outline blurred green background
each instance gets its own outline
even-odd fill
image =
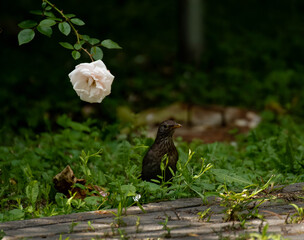
[[[90,104],[80,101],[69,81],[68,75],[78,63],[91,61],[86,57],[74,62],[69,50],[62,48],[57,42],[69,40],[55,29],[51,39],[38,33],[33,41],[18,47],[17,36],[20,29],[17,24],[24,20],[38,18],[28,12],[40,8],[42,2],[31,0],[0,1],[0,21],[1,59],[0,118],[2,130],[10,128],[16,130],[29,127],[36,131],[45,131],[58,116],[65,113],[77,120],[83,120],[89,116],[98,118],[103,121],[116,122],[116,110],[118,106],[127,106],[136,112],[152,107],[163,106],[176,102],[204,105],[214,104],[239,106],[257,110],[268,108],[278,111],[303,116],[303,108],[304,44],[303,39],[304,29],[303,0],[272,0],[266,1],[250,0],[202,1],[200,9],[203,19],[194,20],[194,24],[201,24],[202,42],[202,53],[195,63],[185,58],[186,50],[182,40],[189,37],[183,27],[185,20],[185,6],[192,1],[182,0],[153,1],[149,0],[94,0],[82,1],[76,0],[52,1],[66,13],[73,13],[85,21],[86,25],[79,28],[81,33],[102,39],[111,39],[122,46],[123,50],[104,50],[103,60],[115,77],[111,94],[100,104]]]

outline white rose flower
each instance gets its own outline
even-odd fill
[[[97,60],[97,61],[89,63],[84,63],[77,65],[73,71],[69,75],[69,77],[74,89],[81,100],[92,103],[100,103],[105,97],[111,93],[111,87],[114,77],[107,69],[105,65],[101,60]]]

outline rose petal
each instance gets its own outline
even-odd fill
[[[98,60],[94,62],[93,61],[93,65],[96,67],[103,69],[107,69],[106,66],[101,60]]]

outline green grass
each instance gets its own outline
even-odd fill
[[[188,197],[200,197],[204,200],[206,196],[223,193],[229,191],[242,192],[244,188],[251,190],[261,187],[272,177],[272,182],[278,183],[289,183],[303,181],[304,176],[303,161],[304,136],[302,124],[296,124],[289,116],[280,119],[268,118],[269,114],[264,114],[265,122],[247,136],[239,136],[236,147],[226,143],[203,144],[200,140],[187,143],[177,138],[176,143],[180,157],[177,166],[177,172],[173,179],[173,185],[148,183],[139,179],[142,159],[148,147],[152,144],[153,140],[145,137],[142,129],[132,129],[130,134],[124,134],[126,127],[118,124],[112,125],[103,124],[96,120],[88,120],[83,123],[75,122],[65,116],[58,117],[57,124],[61,127],[57,130],[36,134],[25,128],[22,135],[15,136],[2,130],[2,145],[0,149],[0,221],[7,221],[57,215],[85,211],[114,208],[118,208],[117,219],[122,215],[127,206],[136,205],[140,206],[145,203],[162,200],[171,200]],[[69,164],[78,178],[85,178],[88,183],[97,185],[105,188],[108,196],[87,196],[84,200],[76,199],[72,197],[68,198],[54,189],[52,181],[53,177],[64,169]]]

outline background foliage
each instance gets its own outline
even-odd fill
[[[117,208],[120,215],[127,206],[163,200],[171,200],[187,197],[200,197],[205,201],[206,196],[212,195],[227,194],[227,189],[238,192],[245,188],[249,189],[260,188],[270,179],[270,183],[279,184],[288,184],[304,180],[303,159],[303,151],[304,141],[302,125],[298,125],[288,117],[280,119],[280,127],[267,121],[262,124],[246,138],[241,136],[236,146],[224,143],[203,144],[199,140],[188,143],[178,140],[176,142],[179,154],[179,160],[177,164],[177,172],[171,185],[150,183],[139,179],[142,159],[152,140],[134,132],[129,135],[118,133],[121,126],[104,124],[94,120],[88,120],[84,123],[74,122],[66,116],[61,116],[57,121],[59,128],[57,132],[45,132],[35,136],[30,129],[22,136],[9,139],[8,144],[0,147],[0,180],[2,184],[0,191],[0,221],[5,221],[48,216],[100,209]],[[54,189],[51,179],[67,165],[70,165],[78,179],[83,178],[87,180],[87,184],[95,184],[104,188],[106,195],[101,196],[91,193],[83,201],[79,199],[65,196]],[[99,156],[85,157],[99,152]]]
[[[204,52],[200,66],[196,68],[186,64],[179,57],[179,42],[178,1],[172,0],[158,2],[146,1],[97,1],[91,0],[88,4],[78,1],[53,2],[59,7],[73,11],[78,17],[86,20],[85,31],[89,36],[100,36],[102,40],[109,38],[119,43],[124,50],[105,51],[104,60],[111,71],[116,77],[113,86],[112,95],[101,104],[94,106],[94,115],[110,121],[115,120],[115,108],[119,105],[129,105],[133,110],[138,111],[151,106],[160,106],[177,101],[200,104],[219,104],[244,106],[260,110],[274,105],[300,115],[303,104],[301,101],[303,68],[302,26],[303,16],[300,11],[303,4],[300,0],[286,1],[269,1],[262,5],[256,0],[245,1],[231,0],[219,3],[208,1],[204,1]],[[29,10],[39,8],[34,1],[26,0],[15,3],[1,3],[1,40],[3,48],[1,60],[0,119],[14,128],[22,126],[40,129],[45,129],[45,120],[55,118],[58,113],[69,113],[79,119],[83,117],[78,110],[86,104],[79,101],[70,84],[67,75],[74,67],[75,63],[68,50],[62,48],[57,42],[65,40],[59,31],[54,31],[55,42],[40,34],[29,44],[18,47],[17,36],[19,29],[17,24],[25,19],[32,19]],[[87,59],[79,59],[78,63],[91,60]]]
[[[204,52],[200,65],[195,67],[185,63],[179,54],[179,9],[177,0],[156,1],[90,0],[85,3],[79,0],[53,1],[58,7],[70,10],[86,22],[85,31],[89,36],[98,36],[102,39],[111,39],[123,46],[122,50],[105,50],[103,59],[115,77],[111,95],[100,104],[88,104],[80,101],[72,88],[67,75],[79,63],[91,60],[83,58],[75,62],[68,51],[58,44],[64,36],[58,31],[54,31],[55,42],[40,34],[29,44],[18,46],[17,35],[20,30],[16,25],[25,19],[30,19],[29,10],[40,8],[34,0],[0,2],[1,79],[0,98],[0,174],[2,187],[0,191],[0,221],[46,216],[95,209],[100,200],[90,197],[84,202],[66,198],[52,188],[52,177],[69,163],[78,178],[85,177],[88,169],[94,174],[93,183],[106,187],[110,195],[102,204],[101,208],[135,205],[133,197],[140,192],[142,197],[140,203],[158,200],[223,192],[225,188],[239,190],[249,185],[256,187],[263,185],[274,174],[276,183],[287,183],[303,181],[303,105],[302,96],[304,88],[302,81],[304,72],[303,63],[303,0],[286,0],[261,2],[256,0],[204,1]],[[143,136],[143,130],[130,128],[129,134],[123,134],[120,130],[128,126],[122,125],[116,115],[116,107],[126,105],[136,112],[152,106],[163,106],[173,102],[183,102],[202,105],[213,104],[241,106],[258,110],[272,110],[264,112],[262,125],[246,137],[239,137],[237,147],[222,143],[206,144],[199,142],[187,143],[177,140],[181,164],[187,164],[189,147],[195,154],[187,167],[180,168],[171,188],[143,182],[137,178],[140,173],[140,164],[145,151],[152,141]],[[82,151],[93,153],[102,148],[102,155],[98,158],[89,160],[88,165],[83,165],[79,159]],[[209,163],[214,166],[201,177],[195,178],[202,166]]]

